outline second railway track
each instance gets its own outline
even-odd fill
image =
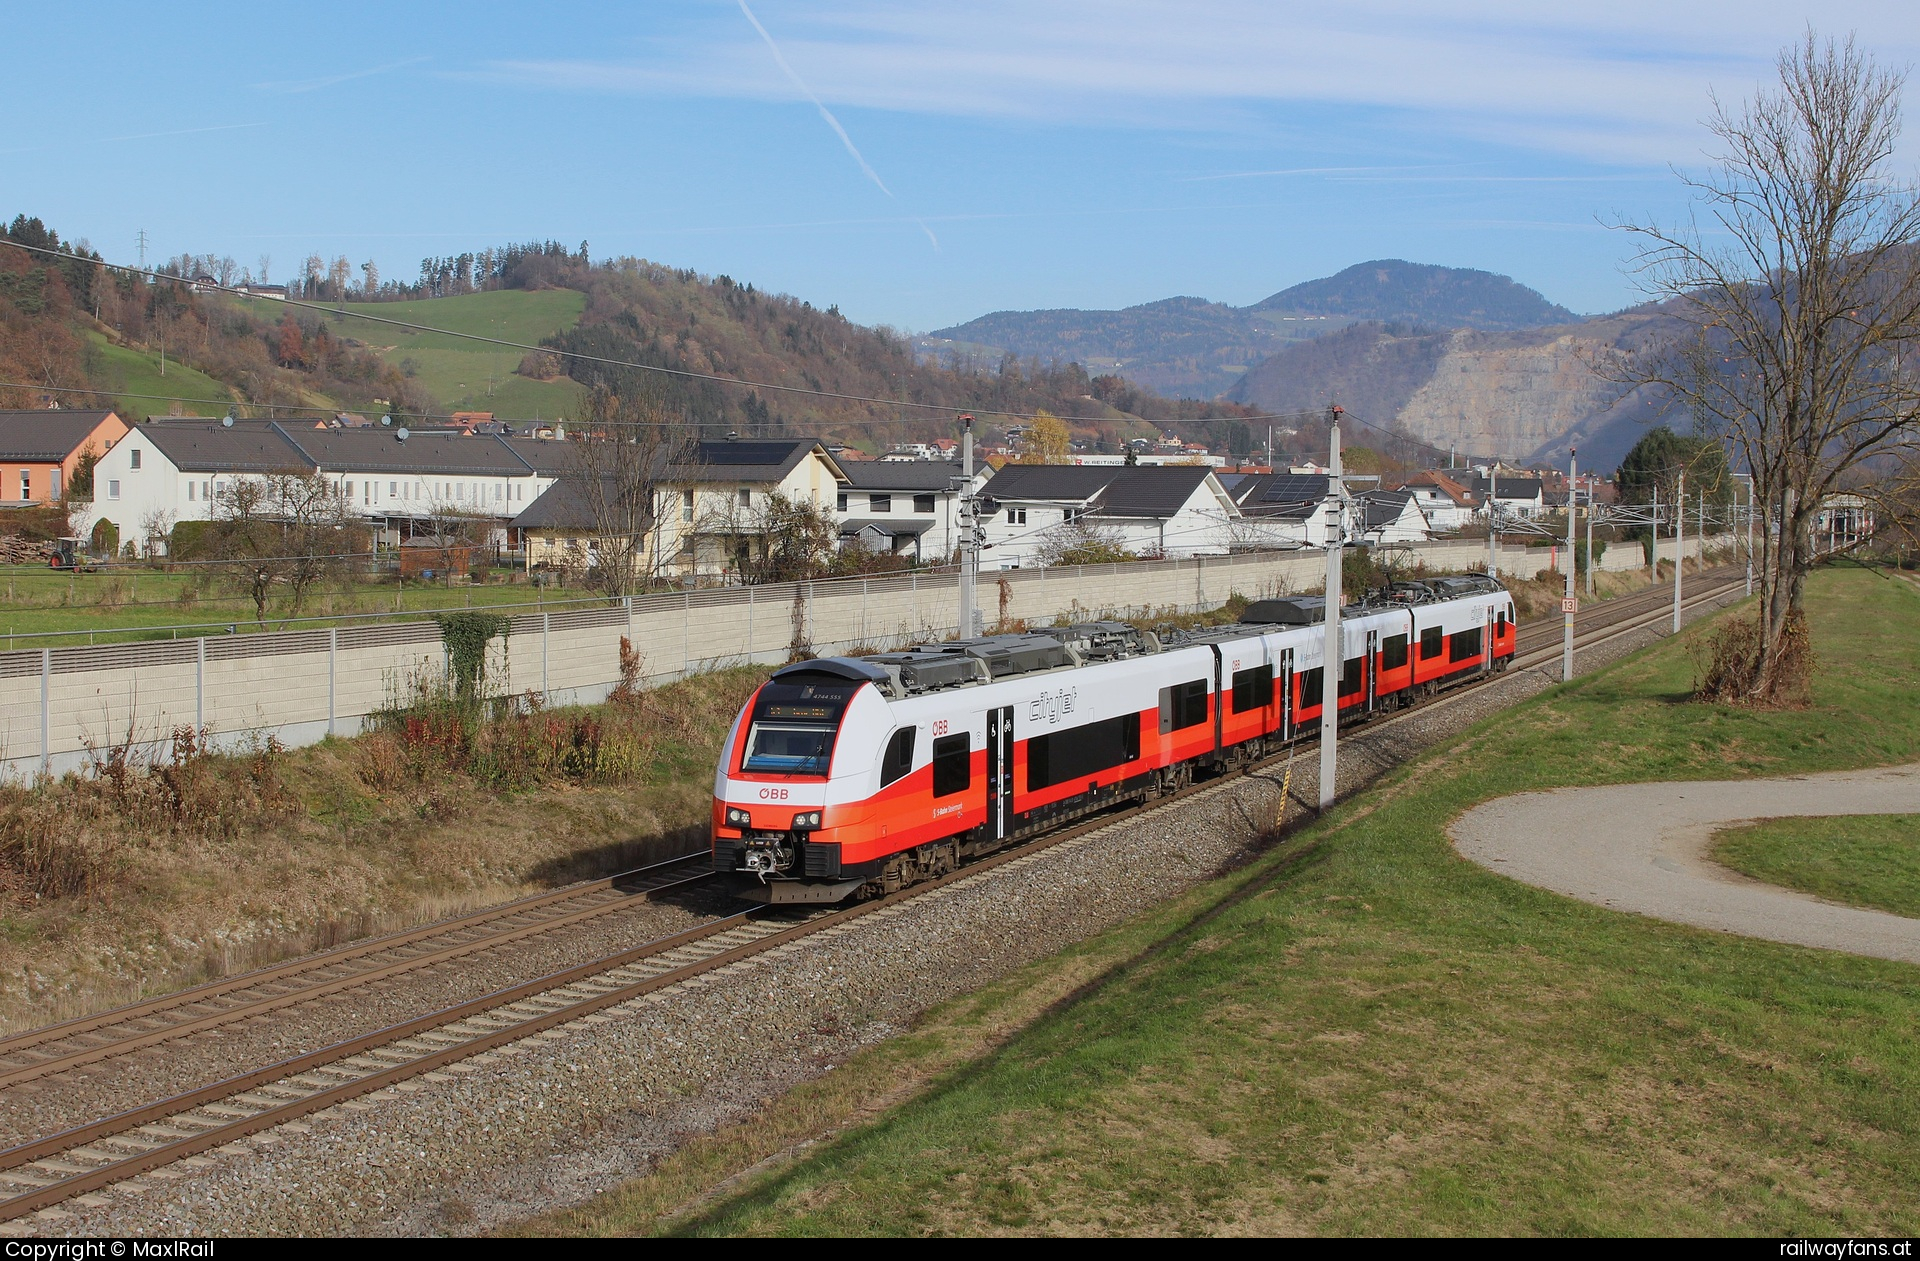
[[[461,1071],[472,1059],[810,935],[870,915],[1127,818],[1111,811],[994,855],[942,878],[850,907],[805,913],[743,912],[242,1074],[0,1152],[0,1221],[16,1218],[426,1074]],[[344,954],[363,961],[385,950],[433,939],[440,960],[486,948],[486,940],[464,945],[446,934],[469,917],[495,924],[602,889],[609,881],[502,906],[491,916],[464,917],[285,966],[305,966],[307,998],[320,986],[370,985],[380,970],[426,966],[400,958],[315,983],[311,977]],[[1590,619],[1576,637],[1576,648],[1588,648],[1659,623],[1671,605],[1663,590],[1608,602],[1606,618]],[[1559,654],[1558,618],[1523,626],[1517,669],[1545,665]],[[490,937],[494,944],[614,910],[595,903],[506,928]],[[237,996],[272,983],[280,970],[269,969],[173,997]],[[84,1022],[70,1022],[0,1043],[0,1056],[18,1042],[49,1050],[61,1039],[76,1039]],[[190,1019],[239,1020],[305,999],[268,993],[243,1006]],[[1684,606],[1691,610],[1719,601],[1741,580],[1708,573]],[[1474,694],[1469,686],[1367,725],[1377,731]],[[649,868],[663,886],[692,881],[695,858]],[[1218,783],[1210,781],[1132,809],[1160,810]],[[141,1004],[91,1019],[136,1022],[151,1006]],[[96,1061],[125,1053],[128,1038],[101,1045]],[[1272,766],[1285,753],[1251,764],[1241,772]],[[133,1037],[163,1035],[160,1028]]]

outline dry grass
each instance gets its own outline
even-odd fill
[[[142,763],[123,747],[98,751],[95,771],[28,788],[0,788],[0,1029],[31,1027],[367,935],[438,918],[697,847],[705,835],[710,769],[727,724],[763,672],[732,669],[647,692],[639,703],[513,715],[468,726],[470,759],[435,739],[409,743],[405,725],[289,752],[266,742],[235,755],[209,752],[198,732],[179,731],[167,756]],[[515,750],[527,754],[524,766],[506,765]]]

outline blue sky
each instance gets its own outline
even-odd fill
[[[1579,312],[1610,310],[1632,302],[1628,240],[1601,223],[1685,212],[1672,166],[1699,166],[1710,90],[1737,102],[1770,74],[1773,54],[1815,19],[1822,33],[1854,33],[1884,64],[1920,61],[1920,22],[1909,3],[1616,3],[1563,14],[1536,3],[1083,3],[688,0],[624,5],[41,6],[30,24],[9,23],[9,75],[0,84],[0,213],[27,212],[125,262],[144,227],[153,257],[211,250],[283,278],[309,252],[375,261],[385,276],[415,276],[421,257],[539,237],[721,274],[839,307],[851,318],[920,332],[1005,308],[1121,306],[1186,293],[1240,305],[1367,258],[1395,257],[1505,272]],[[1913,172],[1917,128],[1900,159]]]

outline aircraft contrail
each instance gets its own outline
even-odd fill
[[[737,0],[740,10],[760,36],[791,83],[810,100],[866,176],[891,199],[899,200],[860,152],[843,125],[789,63],[770,34],[751,9],[746,0]],[[938,239],[925,222],[916,217],[914,221],[921,229],[936,250],[941,249]]]

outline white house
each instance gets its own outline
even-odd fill
[[[221,488],[243,478],[287,474],[327,477],[350,510],[388,532],[390,543],[416,532],[419,524],[448,513],[494,518],[501,526],[541,495],[565,467],[565,443],[463,436],[447,431],[402,435],[403,429],[311,429],[296,423],[195,418],[158,419],[134,428],[96,464],[94,501],[84,531],[102,519],[113,522],[123,539],[149,551],[162,551],[174,523],[211,519]]]
[[[963,480],[961,464],[942,460],[848,462],[842,466],[847,479],[836,495],[836,515],[843,541],[878,550],[910,554],[923,561],[938,562],[951,558],[960,544],[960,487]],[[976,487],[993,471],[983,464],[976,467]]]
[[[1428,470],[1408,479],[1401,488],[1413,494],[1416,502],[1433,530],[1448,531],[1457,530],[1473,522],[1480,512],[1480,507],[1473,494],[1450,471]]]
[[[1138,556],[1179,557],[1226,554],[1235,547],[1234,529],[1239,512],[1211,468],[1196,466],[1151,467],[1008,464],[997,471],[984,485],[981,517],[984,539],[983,569],[1040,566],[1050,545],[1062,540],[1078,523],[1096,529]]]
[[[1545,513],[1544,487],[1541,478],[1494,470],[1477,475],[1467,487],[1481,507],[1482,517],[1490,494],[1501,517],[1537,518]]]

